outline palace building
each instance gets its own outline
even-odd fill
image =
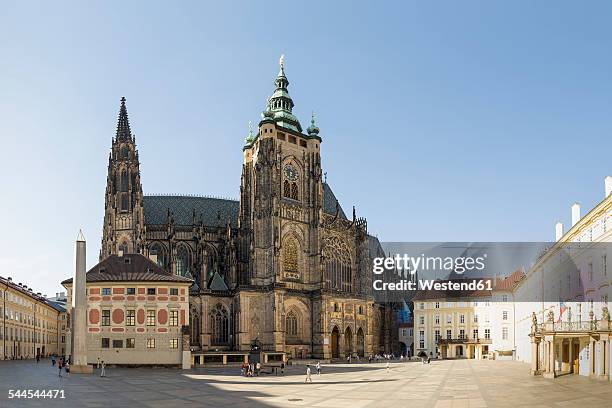
[[[371,259],[383,253],[379,240],[368,234],[366,218],[357,217],[354,209],[347,215],[323,177],[322,165],[323,137],[313,118],[305,131],[293,111],[294,103],[288,92],[289,83],[282,58],[274,91],[268,101],[256,132],[249,132],[242,151],[242,175],[239,183],[239,201],[202,196],[146,195],[141,180],[139,155],[129,123],[125,97],[121,101],[117,129],[109,155],[103,233],[99,260],[136,254],[147,257],[168,273],[194,280],[189,291],[189,316],[190,345],[196,364],[216,352],[247,351],[256,339],[263,350],[298,357],[339,358],[351,354],[365,355],[398,350],[396,316],[392,306],[375,303],[371,288]]]
[[[469,358],[473,359],[494,358],[513,358],[515,352],[514,341],[514,301],[512,291],[524,277],[524,273],[519,270],[504,278],[493,278],[492,291],[475,291],[459,298],[451,298],[435,291],[421,292],[414,297],[414,345],[415,355],[424,355],[443,358]]]
[[[558,222],[555,227],[555,243],[541,256],[515,291],[517,301],[516,314],[517,331],[524,334],[517,338],[517,358],[521,361],[530,362],[532,374],[552,378],[565,374],[574,374],[601,379],[610,379],[612,348],[612,327],[610,323],[609,300],[612,295],[612,271],[610,265],[612,252],[612,176],[606,176],[604,199],[582,217],[578,202],[571,207],[572,227],[564,233],[562,224]]]
[[[0,277],[0,346],[0,359],[31,359],[37,356],[46,357],[52,355],[63,355],[65,351],[65,343],[66,327],[65,323],[66,313],[65,307],[61,303],[49,300],[26,285],[13,282],[11,277],[4,278]]]
[[[160,365],[181,366],[184,349],[189,350],[189,344],[185,344],[182,328],[187,326],[189,315],[189,288],[193,281],[185,277],[171,274],[161,268],[154,262],[141,254],[109,255],[86,273],[87,307],[87,361],[91,364],[99,359],[109,364],[134,365]],[[72,304],[73,290],[73,277],[62,282],[68,291],[68,304]]]

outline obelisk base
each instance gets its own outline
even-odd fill
[[[91,365],[71,365],[70,368],[70,373],[83,374],[89,374],[93,373],[93,366]]]

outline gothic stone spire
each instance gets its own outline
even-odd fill
[[[122,96],[120,110],[118,120],[116,135],[116,140],[123,140],[132,141],[132,136],[130,128],[127,110],[125,102],[126,102],[126,98]]]

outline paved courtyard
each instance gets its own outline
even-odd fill
[[[317,407],[477,407],[610,407],[612,403],[612,383],[591,380],[576,376],[564,376],[553,381],[528,376],[528,364],[518,362],[461,360],[432,361],[430,365],[415,363],[392,363],[388,372],[385,363],[324,366],[322,376],[313,375],[313,384],[304,384],[304,367],[290,366],[284,376],[264,375],[253,378],[239,377],[239,369],[220,368],[185,371],[174,369],[144,369],[109,368],[107,378],[101,378],[97,375],[72,375],[68,378],[59,378],[47,359],[37,365],[31,361],[0,361],[0,407],[43,406],[82,407],[224,407],[290,407],[294,406]],[[8,399],[8,389],[64,389],[66,399]]]

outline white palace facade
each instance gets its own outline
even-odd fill
[[[526,272],[517,271],[504,279],[496,279],[492,294],[475,294],[470,298],[454,302],[428,294],[427,299],[414,298],[414,354],[445,358],[479,358],[511,359],[531,363],[531,374],[552,378],[565,374],[576,374],[593,378],[612,380],[609,374],[612,369],[612,327],[609,310],[609,301],[612,297],[612,208],[612,175],[605,178],[605,198],[585,215],[581,216],[579,203],[572,206],[572,226],[564,233],[562,224],[557,222],[555,241]]]
[[[605,198],[582,218],[579,203],[572,205],[572,227],[564,234],[562,223],[556,224],[556,243],[538,260],[515,290],[516,308],[516,331],[522,334],[517,337],[516,354],[518,360],[532,363],[531,374],[552,378],[564,374],[577,374],[594,378],[610,379],[612,347],[610,341],[612,334],[609,312],[609,301],[612,297],[612,270],[610,266],[612,241],[612,175],[605,178]]]

